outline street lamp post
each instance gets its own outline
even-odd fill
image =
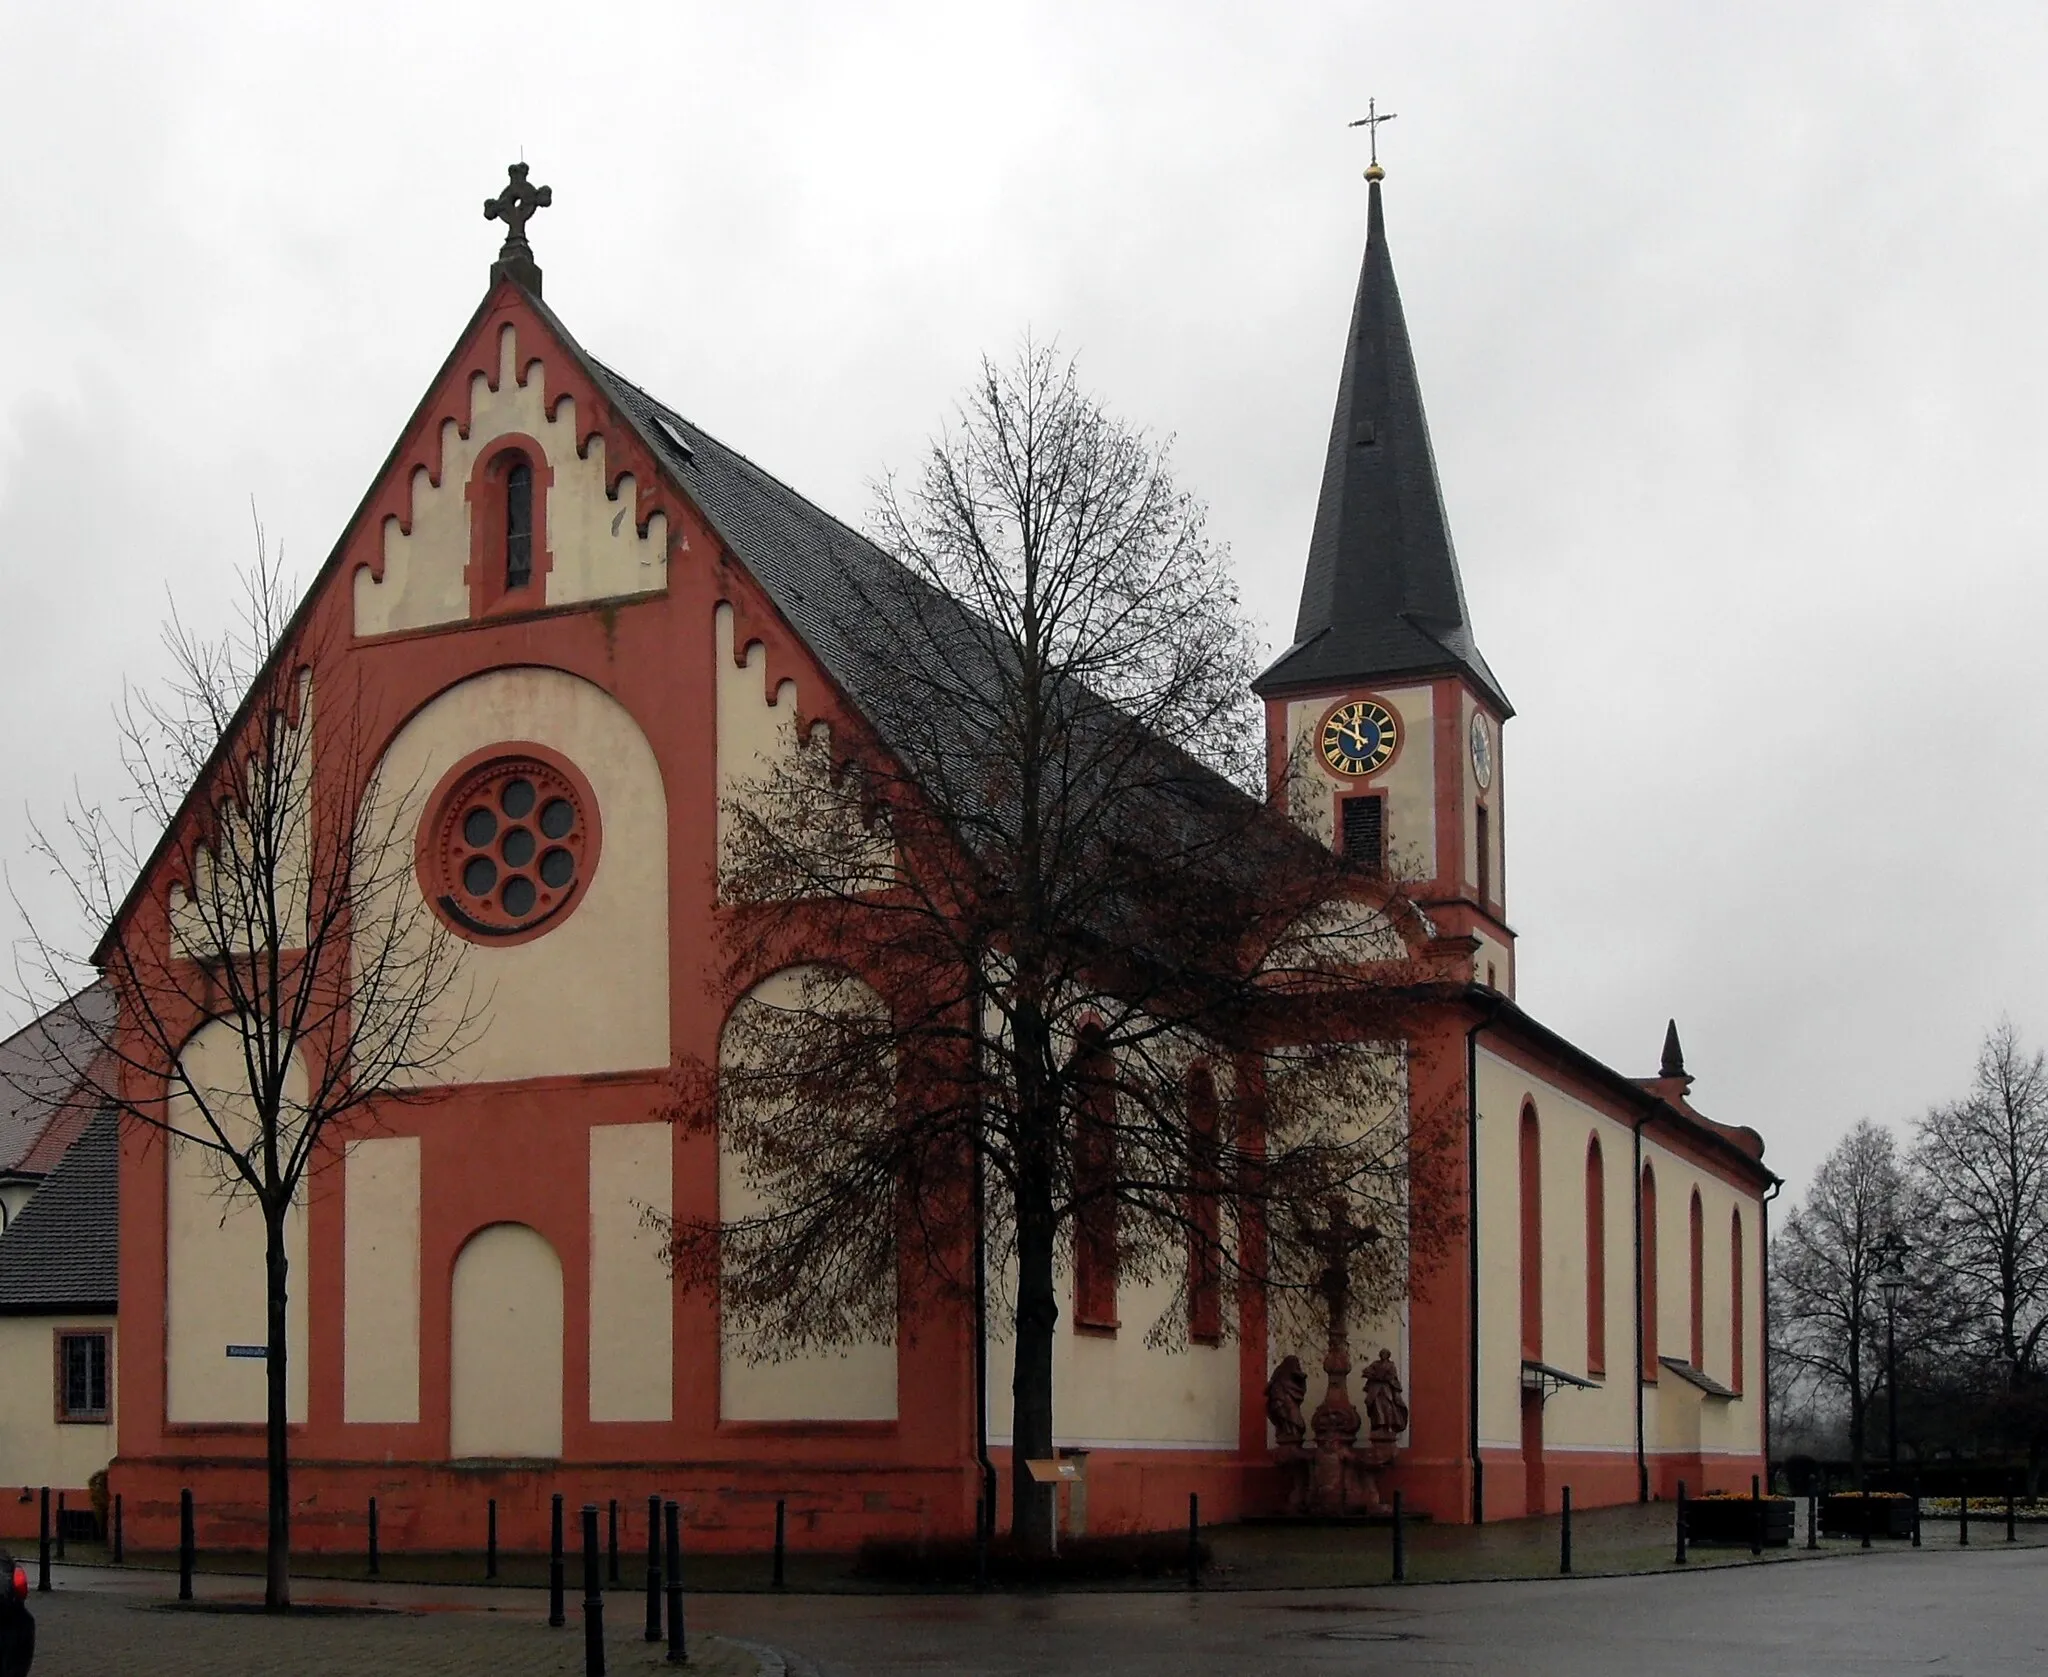
[[[1903,1241],[1895,1234],[1888,1237],[1880,1251],[1881,1265],[1875,1283],[1885,1302],[1887,1319],[1888,1466],[1891,1475],[1895,1480],[1898,1468],[1898,1426],[1899,1404],[1896,1351],[1896,1313],[1898,1302],[1909,1281],[1903,1269],[1906,1253]]]

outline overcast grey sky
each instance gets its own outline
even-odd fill
[[[1344,130],[1372,94],[1400,119],[1384,131],[1389,229],[1480,644],[1520,710],[1505,739],[1509,897],[1524,1005],[1625,1072],[1653,1071],[1666,1015],[1677,1015],[1704,1110],[1760,1129],[1792,1187],[1857,1116],[1899,1121],[1961,1086],[1980,1033],[2002,1011],[2044,1037],[2040,632],[2048,602],[2039,475],[2048,353],[2048,9],[2035,5],[803,5],[58,5],[0,1],[0,707],[6,721],[0,855],[40,916],[59,907],[24,854],[26,815],[116,784],[110,711],[124,676],[149,679],[166,595],[211,624],[249,550],[249,497],[304,572],[321,561],[482,290],[498,236],[479,211],[520,149],[557,200],[531,228],[551,303],[588,347],[842,516],[860,520],[876,473],[909,462],[985,349],[1003,353],[1027,326],[1080,353],[1089,384],[1127,417],[1169,434],[1276,647],[1291,625],[1364,225],[1363,138]]]

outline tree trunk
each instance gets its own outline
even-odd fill
[[[268,1611],[284,1611],[290,1608],[289,1465],[287,1427],[287,1299],[288,1267],[284,1228],[288,1207],[274,1213],[266,1206],[266,1304],[267,1308],[266,1405],[266,1452],[268,1508],[265,1603]]]
[[[1058,1314],[1054,1269],[1055,1239],[1050,1205],[1051,1185],[1041,1170],[1032,1169],[1020,1186],[1017,1220],[1018,1281],[1012,1426],[1013,1536],[1021,1553],[1047,1555],[1053,1550],[1056,1487],[1033,1481],[1028,1463],[1053,1456],[1053,1353]]]

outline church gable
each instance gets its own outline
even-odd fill
[[[661,481],[659,469],[633,428],[603,396],[539,310],[510,285],[501,285],[429,398],[351,534],[354,633],[361,638],[664,591],[671,552],[688,550],[695,520]]]

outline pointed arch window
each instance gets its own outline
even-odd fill
[[[1074,1317],[1076,1330],[1113,1334],[1118,1326],[1117,1293],[1119,1254],[1118,1206],[1115,1194],[1116,1162],[1116,1099],[1114,1059],[1097,1026],[1082,1030],[1075,1062],[1076,1087],[1072,1144],[1074,1279]]]
[[[1526,1101],[1522,1107],[1519,1132],[1522,1356],[1540,1361],[1543,1354],[1543,1264],[1540,1124],[1534,1104]]]
[[[1731,1364],[1730,1387],[1739,1393],[1744,1389],[1745,1359],[1744,1355],[1745,1317],[1743,1224],[1740,1207],[1732,1211],[1731,1234],[1731,1277],[1730,1300],[1731,1338]]]
[[[1695,1368],[1705,1369],[1704,1279],[1704,1221],[1701,1197],[1696,1187],[1691,1194],[1689,1217],[1690,1331],[1689,1359]]]
[[[1656,1182],[1653,1167],[1646,1161],[1641,1174],[1639,1224],[1641,1250],[1639,1286],[1640,1307],[1641,1379],[1653,1382],[1657,1380],[1659,1369],[1658,1320],[1658,1211]]]
[[[1219,1185],[1218,1150],[1219,1106],[1214,1079],[1207,1066],[1196,1065],[1188,1074],[1186,1096],[1191,1155],[1190,1208],[1189,1333],[1194,1343],[1214,1345],[1222,1341],[1222,1322]]]
[[[1605,1375],[1606,1278],[1604,1158],[1597,1133],[1589,1138],[1585,1167],[1585,1200],[1587,1373],[1592,1376]]]

